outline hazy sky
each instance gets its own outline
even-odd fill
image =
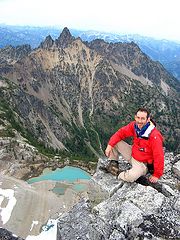
[[[87,0],[11,0],[0,0],[0,23],[15,25],[24,25],[43,26],[47,25],[50,26],[54,25],[64,27],[86,30],[96,30],[119,33],[136,33],[147,36],[152,36],[158,38],[162,38],[180,41],[180,32],[179,28],[180,22],[180,0]]]

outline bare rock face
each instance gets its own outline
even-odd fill
[[[23,238],[18,237],[13,234],[9,231],[5,229],[1,228],[0,229],[0,240],[23,240]]]
[[[158,184],[149,185],[142,183],[127,183],[118,180],[113,176],[100,170],[99,167],[103,164],[103,160],[99,159],[98,167],[96,172],[91,180],[88,194],[89,198],[84,198],[67,213],[63,214],[59,219],[58,224],[57,240],[68,240],[73,239],[92,240],[96,239],[97,240],[103,239],[107,240],[130,239],[180,239],[180,202],[179,191],[177,186],[178,180],[176,176],[169,172],[169,168],[172,168],[174,164],[174,156],[170,153],[166,153],[165,159],[169,167],[166,167],[166,171],[163,177]]]
[[[17,136],[13,138],[7,137],[0,137],[0,166],[1,172],[10,176],[13,176],[20,179],[32,174],[35,170],[37,168],[42,171],[41,166],[41,165],[45,167],[45,166],[44,162],[48,162],[48,158],[43,155],[39,154],[37,149],[31,145],[26,142],[23,138],[19,136],[17,139]]]

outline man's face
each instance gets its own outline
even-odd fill
[[[150,121],[150,118],[147,118],[147,113],[145,112],[138,111],[136,115],[135,116],[135,120],[137,125],[139,129],[143,129],[141,128],[146,125],[146,123]]]

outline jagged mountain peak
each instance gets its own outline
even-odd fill
[[[56,41],[56,44],[62,48],[66,48],[71,42],[75,40],[75,37],[72,36],[68,28],[66,27],[65,27]]]
[[[45,39],[40,45],[40,48],[47,49],[51,48],[53,45],[54,41],[50,35],[48,35]]]

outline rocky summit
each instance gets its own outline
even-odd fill
[[[179,193],[180,187],[179,183],[180,175],[180,156],[175,157],[170,153],[165,153],[165,173],[161,180],[156,184],[150,184],[145,176],[134,183],[128,183],[118,180],[110,174],[103,172],[100,168],[105,160],[99,159],[97,170],[89,184],[88,198],[84,198],[67,213],[62,214],[58,221],[58,225],[57,240],[69,240],[73,239],[90,240],[98,240],[102,239],[106,240],[141,239],[154,239],[158,240],[167,239],[180,239],[180,197]],[[129,166],[120,158],[119,163],[125,170]]]

